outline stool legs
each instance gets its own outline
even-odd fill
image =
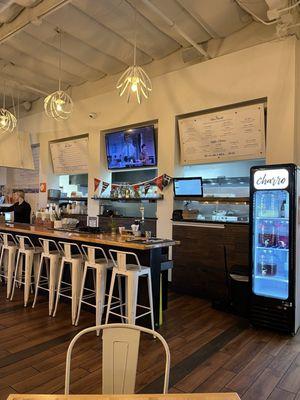
[[[9,299],[11,293],[13,282],[13,277],[15,268],[16,254],[16,248],[12,247],[13,248],[8,249],[7,266],[7,299]]]
[[[17,257],[15,270],[13,284],[11,292],[10,299],[11,301],[13,298],[15,289],[17,282],[17,281],[19,278],[19,270],[20,266],[22,263],[22,257],[20,253],[21,252],[18,252]],[[21,269],[22,271],[22,266]]]
[[[126,279],[127,290],[126,291],[126,310],[127,322],[134,325],[135,324],[136,316],[137,300],[138,288],[138,280],[139,278],[137,274],[130,274]]]
[[[150,312],[151,320],[152,330],[156,330],[154,328],[154,314],[153,309],[154,311],[153,304],[153,296],[152,287],[151,274],[149,273],[147,277],[148,289],[149,300]]]
[[[37,275],[36,281],[35,294],[33,303],[32,308],[34,308],[37,300],[38,293],[40,281],[42,269],[44,258],[42,254],[40,261],[38,270]]]
[[[88,267],[85,264],[83,271],[82,281],[79,296],[79,302],[77,316],[75,323],[76,327],[78,325],[81,309],[81,307],[83,295],[85,284],[85,282],[87,274]]]
[[[113,268],[112,272],[110,288],[109,292],[109,296],[107,306],[107,311],[106,315],[105,324],[109,323],[108,322],[111,305],[113,293],[114,287],[115,282],[116,274],[115,268]]]
[[[81,260],[74,260],[72,263],[72,272],[71,270],[72,280],[72,325],[75,325],[78,307],[79,301],[80,284],[82,272],[82,269],[81,264],[82,264]]]
[[[24,307],[27,307],[28,302],[30,293],[31,285],[32,272],[33,262],[33,254],[28,252],[28,253],[25,254],[25,278],[24,297]]]
[[[102,320],[103,313],[105,300],[105,294],[106,286],[107,272],[105,268],[101,269],[97,269],[96,274],[96,325],[100,325]],[[99,330],[97,333],[98,337],[99,335]]]
[[[50,258],[49,273],[48,277],[49,287],[49,316],[53,315],[52,314],[53,308],[54,306],[55,294],[57,283],[58,268],[59,262],[59,256],[55,257],[56,256],[51,256]]]
[[[57,289],[57,293],[54,310],[52,316],[55,317],[56,315],[58,304],[60,296],[61,286],[63,273],[64,267],[64,259],[62,258],[61,264],[59,272],[58,282]]]

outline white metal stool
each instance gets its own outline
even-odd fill
[[[24,306],[26,307],[28,303],[31,288],[32,284],[32,278],[36,283],[37,272],[41,254],[42,248],[34,245],[30,238],[27,236],[16,235],[17,240],[19,245],[13,284],[10,300],[11,299],[12,301],[16,284],[24,285]],[[34,272],[32,275],[32,270],[34,267]]]
[[[103,311],[105,304],[105,296],[107,276],[107,269],[111,269],[113,266],[113,262],[107,258],[105,252],[102,248],[86,245],[82,245],[81,248],[83,252],[85,259],[79,299],[79,303],[76,321],[75,325],[77,326],[79,321],[81,306],[83,304],[96,308],[96,318],[95,325],[100,325],[102,319]],[[87,274],[89,269],[93,272],[94,284],[94,289],[85,287]],[[121,286],[119,286],[119,297],[118,302],[121,303],[121,293],[120,295]],[[95,297],[95,305],[88,300]]]
[[[64,297],[70,299],[72,303],[71,315],[72,319],[72,324],[75,325],[79,301],[80,284],[81,282],[83,270],[83,264],[84,258],[81,250],[78,244],[74,243],[64,242],[58,242],[58,245],[61,250],[62,254],[61,264],[59,274],[56,299],[53,317],[55,317],[57,310],[58,304],[60,297]],[[70,267],[70,282],[63,281],[63,274],[67,263]],[[75,249],[79,253],[74,254]],[[64,292],[70,292],[71,290],[71,295]]]
[[[37,273],[37,279],[35,289],[35,294],[33,303],[32,308],[34,308],[36,303],[39,289],[49,292],[49,314],[51,317],[53,309],[55,297],[55,293],[57,288],[58,274],[60,260],[61,256],[61,252],[57,244],[54,240],[42,238],[38,238],[42,248],[41,258]],[[46,270],[47,276],[43,276],[42,272],[44,264],[46,264]]]
[[[0,232],[0,237],[2,241],[1,253],[0,258],[0,277],[5,280],[6,284],[6,296],[9,300],[11,293],[13,281],[13,277],[15,268],[16,255],[18,247],[17,241],[13,235],[9,233],[4,232]]]
[[[115,250],[108,250],[114,265],[113,269],[108,301],[106,319],[106,324],[108,323],[109,315],[111,314],[121,316],[115,312],[110,311],[118,307],[111,307],[112,297],[116,276],[124,276],[126,280],[126,314],[125,318],[129,324],[135,324],[137,319],[149,314],[150,314],[152,328],[154,331],[154,325],[153,302],[152,294],[151,271],[150,267],[141,266],[140,262],[136,254],[132,252],[126,252]],[[146,276],[147,278],[149,302],[149,307],[137,304],[138,286],[140,276]],[[128,255],[134,258],[137,264],[128,264],[127,259]],[[140,315],[136,316],[137,307],[147,310],[146,312]],[[117,256],[115,260],[114,254]]]

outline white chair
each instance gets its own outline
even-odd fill
[[[109,315],[123,316],[113,311],[117,306],[111,307],[112,298],[114,287],[116,277],[122,276],[125,277],[126,285],[126,316],[122,317],[126,319],[128,324],[135,324],[137,319],[149,314],[151,317],[151,325],[154,331],[153,301],[152,294],[151,271],[150,267],[141,266],[140,262],[136,254],[132,252],[127,252],[115,250],[109,250],[109,253],[114,264],[112,275],[107,307],[106,324],[108,323]],[[143,276],[147,277],[149,303],[149,307],[137,304],[139,278]],[[136,316],[137,308],[141,308],[147,311],[140,315]],[[128,257],[133,257],[137,264],[131,264],[127,263]],[[116,260],[114,256],[114,255],[116,255]]]
[[[69,395],[70,387],[70,374],[72,350],[78,339],[86,333],[103,330],[102,341],[102,394],[130,394],[134,393],[139,349],[140,337],[141,331],[153,336],[159,340],[163,346],[165,351],[165,368],[163,392],[165,395],[168,391],[170,368],[170,353],[168,345],[164,338],[158,333],[152,330],[140,326],[125,324],[109,324],[105,325],[100,325],[84,329],[77,334],[72,340],[68,348],[66,359],[65,388],[65,395]]]
[[[32,281],[36,282],[37,272],[41,254],[42,248],[34,245],[31,239],[27,236],[16,235],[18,243],[18,251],[16,265],[12,290],[10,299],[12,300],[14,295],[16,284],[20,285],[24,285],[24,306],[26,307],[28,303],[30,292],[32,288]],[[34,268],[34,273],[31,272]]]
[[[2,242],[0,260],[0,277],[5,280],[6,284],[6,296],[8,300],[10,298],[13,282],[13,277],[15,269],[16,254],[17,252],[18,246],[17,242],[15,238],[12,234],[4,232],[0,232],[0,237]]]
[[[42,238],[38,238],[42,248],[41,258],[37,273],[37,278],[35,290],[35,294],[33,303],[32,308],[34,308],[36,304],[39,289],[49,292],[49,316],[51,316],[53,311],[55,296],[55,294],[57,287],[59,264],[61,257],[61,252],[57,244],[54,240]],[[42,271],[45,263],[47,276],[43,276]]]
[[[85,257],[85,261],[84,266],[79,297],[79,302],[77,316],[75,325],[78,325],[81,309],[81,305],[85,304],[96,309],[96,325],[100,325],[101,323],[105,302],[107,275],[107,270],[113,268],[113,262],[108,259],[103,249],[99,247],[86,245],[82,245],[81,248]],[[85,287],[88,269],[93,272],[94,289]],[[122,298],[121,283],[119,280],[119,298],[112,297],[116,299],[115,305],[117,302],[121,307]],[[95,298],[94,304],[88,299]]]
[[[71,311],[72,324],[75,325],[77,314],[79,301],[80,285],[82,277],[83,269],[83,265],[84,257],[80,248],[77,243],[64,242],[60,241],[58,245],[62,253],[61,264],[59,274],[56,299],[53,317],[55,317],[57,310],[58,304],[60,297],[71,299],[72,306]],[[63,281],[63,275],[67,264],[70,268],[70,282]],[[71,291],[71,295],[64,293]],[[74,253],[75,250],[78,253]]]

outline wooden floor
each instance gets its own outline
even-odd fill
[[[292,338],[270,332],[251,329],[244,321],[232,315],[212,309],[206,301],[186,296],[171,294],[169,306],[161,332],[170,346],[172,362],[171,377],[171,392],[200,392],[237,391],[243,400],[293,400],[300,400],[300,335]],[[70,308],[68,304],[61,304],[56,318],[48,318],[46,298],[34,308],[23,309],[21,292],[17,290],[16,301],[7,302],[4,297],[4,289],[0,287],[0,399],[6,399],[9,393],[62,393],[64,384],[65,353],[70,340],[77,331],[93,324],[93,314],[83,311],[79,327],[75,328],[70,325]],[[100,347],[101,341],[92,334],[83,338],[75,349],[72,367],[72,379],[71,392],[76,393],[99,393],[101,389],[101,366]],[[141,343],[141,355],[138,367],[137,391],[149,393],[159,392],[162,386],[163,354],[158,343],[151,338],[144,338]]]

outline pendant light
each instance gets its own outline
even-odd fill
[[[59,34],[59,74],[58,91],[54,92],[46,97],[44,101],[44,108],[46,115],[55,119],[56,120],[61,120],[61,119],[65,120],[69,118],[72,112],[73,108],[73,102],[70,96],[65,92],[61,88],[61,57],[62,53],[61,40],[61,30],[56,30]]]
[[[120,97],[127,93],[127,102],[131,101],[130,100],[131,96],[135,96],[138,103],[141,104],[142,98],[148,99],[149,95],[152,90],[152,86],[151,81],[149,77],[142,67],[138,66],[136,62],[136,47],[137,49],[136,40],[137,31],[136,26],[136,9],[135,11],[135,29],[134,46],[133,61],[133,65],[129,66],[119,79],[116,86],[119,92]]]
[[[6,104],[5,99],[6,101],[6,95],[5,86],[4,84],[3,101],[3,106],[0,110],[0,132],[12,132],[15,128],[17,124],[17,120],[15,116],[10,111],[6,109]],[[13,107],[14,105],[13,97],[12,95]]]

